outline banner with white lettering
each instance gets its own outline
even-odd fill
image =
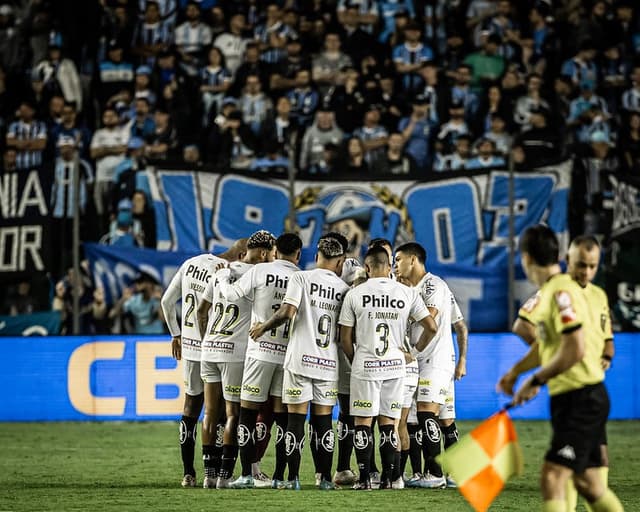
[[[618,330],[631,331],[640,331],[640,253],[640,178],[610,173],[606,178],[608,182],[606,195],[609,200],[603,201],[603,209],[608,210],[609,230],[610,235],[606,249],[605,279],[607,292],[612,310],[614,327]]]
[[[0,316],[0,336],[46,336],[59,334],[61,325],[61,316],[59,311],[46,311],[37,313],[12,316]]]
[[[51,250],[49,222],[49,210],[52,179],[51,172],[33,169],[0,174],[0,281],[14,280],[32,273],[47,270],[51,259]]]

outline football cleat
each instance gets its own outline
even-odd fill
[[[215,489],[216,487],[218,478],[216,477],[206,477],[206,475],[203,481],[203,488],[208,489]]]
[[[378,489],[383,490],[392,489],[392,484],[390,480],[388,479],[382,479],[378,487]]]
[[[189,474],[185,475],[182,480],[181,485],[184,488],[196,487],[196,485],[197,485],[195,476],[193,476]]]
[[[457,488],[458,486],[455,480],[449,475],[447,475],[446,478],[446,487],[449,488]]]
[[[399,478],[392,482],[391,487],[393,489],[404,489],[405,487],[405,483],[403,477],[399,477]]]
[[[336,484],[330,481],[323,479],[321,479],[319,486],[318,486],[320,490],[336,490],[340,489]]]
[[[420,488],[439,489],[445,488],[447,484],[446,480],[444,476],[437,477],[427,473],[421,478],[418,485]]]
[[[315,473],[315,486],[318,487],[319,487],[322,479],[322,474],[320,473]]]
[[[353,485],[352,489],[354,490],[361,491],[368,491],[372,490],[370,481],[366,481],[368,482],[357,482]]]
[[[345,485],[349,486],[354,484],[356,480],[356,476],[351,469],[340,471],[334,474],[333,482],[338,485]]]
[[[226,478],[218,477],[216,484],[216,489],[225,489],[230,488],[230,484],[233,482],[233,478]]]
[[[294,480],[290,480],[286,481],[284,488],[288,490],[292,490],[299,491],[301,490],[301,484],[299,478],[295,478]]]
[[[257,474],[253,475],[254,483],[254,488],[270,488],[272,484],[272,479],[267,475],[261,471]]]
[[[410,488],[415,488],[420,487],[419,483],[423,475],[419,473],[415,473],[413,476],[406,480],[405,485],[405,487]]]
[[[287,481],[281,480],[273,479],[271,483],[271,488],[274,489],[285,489]]]
[[[247,489],[254,488],[254,478],[250,475],[244,475],[246,476],[241,476],[236,480],[229,483],[228,487],[234,489]]]
[[[379,472],[374,472],[370,473],[370,478],[371,488],[374,489],[378,489],[380,486],[380,481],[381,481]]]

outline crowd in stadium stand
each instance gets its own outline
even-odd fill
[[[505,167],[511,157],[516,170],[532,169],[563,158],[574,158],[574,187],[585,204],[599,195],[599,172],[639,173],[640,163],[640,10],[633,0],[343,0],[108,0],[58,3],[47,0],[0,0],[0,125],[3,173],[49,164],[55,180],[51,211],[67,250],[71,242],[69,218],[74,210],[68,199],[69,163],[80,166],[80,206],[84,221],[81,238],[126,247],[155,247],[155,224],[148,193],[136,177],[149,164],[180,165],[185,169],[285,173],[292,167],[301,175],[369,178],[398,177],[421,178],[437,173]],[[69,308],[69,251],[56,251],[60,255],[54,266],[53,306],[64,311]],[[101,311],[100,293],[88,281],[83,299],[89,330],[109,329],[111,312]],[[15,298],[3,305],[3,313],[25,312],[40,307]],[[18,284],[12,297],[29,292]]]

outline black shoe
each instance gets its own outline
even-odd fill
[[[370,481],[366,481],[368,482],[358,482],[353,486],[353,490],[368,491],[372,490],[371,489],[371,485]]]
[[[390,480],[386,479],[382,480],[381,480],[380,484],[379,489],[383,490],[384,489],[392,489],[392,484]]]

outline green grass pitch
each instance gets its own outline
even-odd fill
[[[185,511],[224,511],[263,512],[281,510],[313,512],[320,511],[401,511],[426,510],[451,512],[472,510],[456,490],[415,490],[356,492],[345,489],[333,492],[320,492],[313,487],[313,472],[307,447],[302,468],[303,488],[301,492],[264,489],[244,491],[228,490],[182,489],[179,484],[182,476],[176,423],[166,422],[143,423],[0,423],[0,511]],[[549,425],[543,422],[517,422],[516,426],[525,458],[525,470],[522,476],[512,479],[492,507],[491,511],[539,511],[541,502],[538,492],[538,470],[549,439]],[[640,422],[610,422],[609,427],[610,455],[611,463],[610,482],[628,511],[640,511]],[[262,466],[267,473],[273,468],[273,449],[271,445]],[[467,433],[476,423],[460,422],[461,433]],[[202,463],[198,460],[195,468],[202,468]]]

